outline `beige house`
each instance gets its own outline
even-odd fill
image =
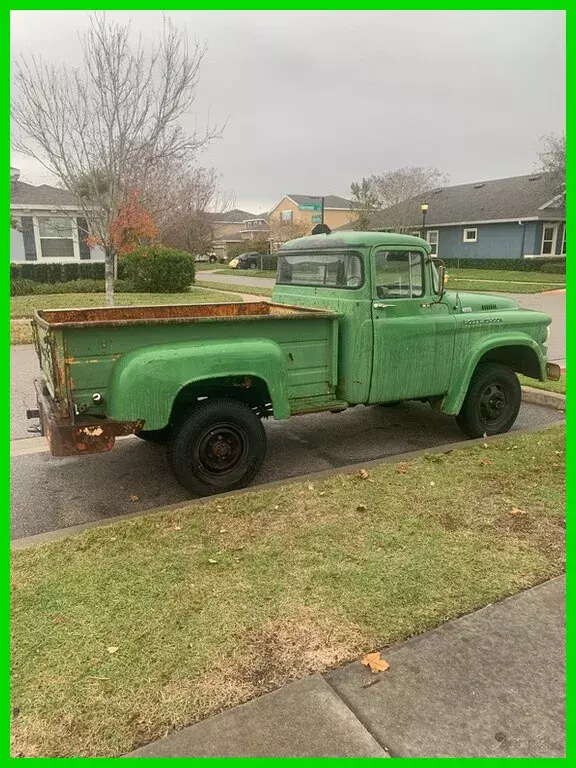
[[[213,251],[219,261],[228,260],[228,247],[236,243],[247,241],[246,250],[250,250],[249,240],[270,240],[270,229],[268,221],[268,214],[254,214],[238,209],[233,209],[225,212],[212,214],[213,242]]]
[[[321,197],[306,195],[289,194],[284,196],[269,214],[270,236],[275,243],[280,243],[292,238],[310,234],[315,225],[321,223]],[[346,225],[357,218],[357,213],[354,209],[352,201],[333,195],[326,195],[324,199],[324,223],[331,229]]]

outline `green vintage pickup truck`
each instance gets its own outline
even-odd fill
[[[389,404],[411,399],[426,401],[444,413],[454,415],[464,434],[474,438],[508,431],[515,422],[522,398],[516,371],[539,380],[558,379],[561,369],[545,361],[549,315],[519,308],[515,301],[502,297],[444,290],[444,268],[423,239],[405,235],[371,232],[337,232],[301,238],[284,244],[279,252],[277,281],[271,302],[37,311],[32,323],[43,376],[36,383],[38,407],[28,414],[39,417],[54,456],[64,456],[110,450],[116,437],[133,433],[144,439],[166,442],[170,466],[179,482],[192,493],[206,495],[241,487],[253,480],[266,454],[265,416],[280,419],[322,411],[338,412],[356,404]]]

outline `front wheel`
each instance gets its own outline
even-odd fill
[[[173,430],[168,446],[168,461],[177,480],[189,491],[196,495],[205,496],[228,491],[246,486],[257,473],[265,457],[266,451],[266,435],[260,420],[253,410],[243,403],[230,399],[209,399],[193,409]]]
[[[516,420],[521,403],[521,386],[515,373],[508,367],[499,363],[486,362],[478,365],[472,377],[466,397],[456,420],[461,430],[468,436],[472,438],[504,433],[510,430]]]

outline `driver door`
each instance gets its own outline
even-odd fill
[[[445,394],[450,381],[455,333],[455,320],[446,304],[439,302],[433,291],[430,269],[425,252],[398,247],[379,247],[374,250],[372,261],[373,276],[372,312],[374,340],[372,373],[369,402],[373,403],[412,399]]]

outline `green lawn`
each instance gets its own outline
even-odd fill
[[[448,280],[447,288],[466,291],[479,291],[489,293],[497,292],[518,293],[535,293],[565,287],[565,275],[550,274],[537,272],[530,272],[497,270],[465,269],[447,268]]]
[[[518,375],[521,385],[558,393],[561,394],[566,394],[566,376],[564,373],[558,381],[553,381],[549,380],[544,382],[538,381],[522,375]]]
[[[105,294],[101,293],[83,294],[52,294],[10,297],[11,310],[10,314],[11,318],[19,318],[32,317],[34,309],[51,309],[85,307],[98,307],[106,305]],[[236,301],[243,301],[237,293],[224,293],[202,287],[192,287],[189,292],[173,294],[123,293],[117,293],[115,297],[116,305],[121,306],[156,304],[183,304],[212,303]]]
[[[147,514],[43,546],[12,553],[12,720],[13,756],[119,756],[166,733],[302,677],[353,660],[361,654],[402,640],[564,572],[564,429],[558,425],[538,434],[519,435],[444,455],[431,455],[401,464],[383,464],[365,473],[342,473],[314,483],[297,483],[220,499],[170,512]]]

